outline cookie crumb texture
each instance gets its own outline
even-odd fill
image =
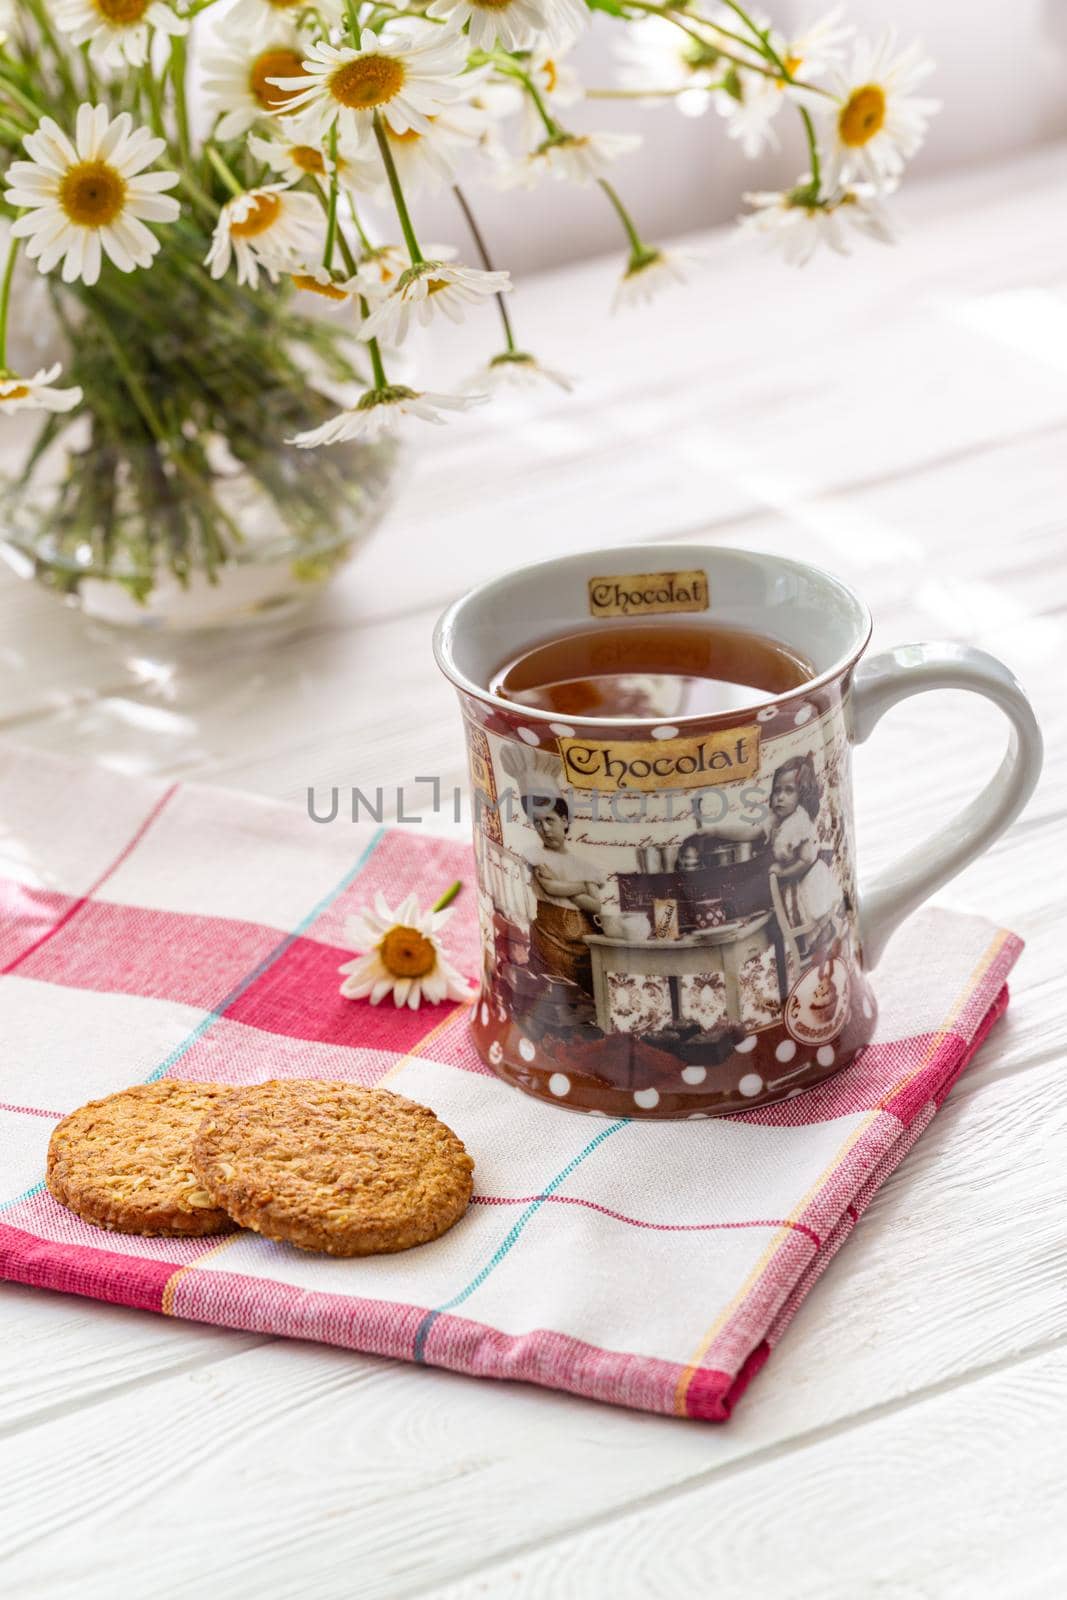
[[[276,1080],[232,1091],[206,1116],[193,1143],[193,1164],[207,1192],[242,1226],[303,1249],[347,1257],[401,1251],[441,1236],[465,1213],[471,1195],[473,1163],[460,1140],[430,1109],[388,1091],[318,1080]]]
[[[80,1107],[56,1126],[49,1143],[46,1184],[53,1197],[88,1223],[112,1231],[163,1237],[196,1237],[231,1231],[234,1223],[205,1190],[192,1164],[191,1147],[196,1128],[229,1089],[221,1085],[167,1079],[153,1084],[136,1086]]]

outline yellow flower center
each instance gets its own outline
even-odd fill
[[[796,55],[787,55],[782,62],[789,77],[778,77],[775,81],[777,89],[784,90],[787,86],[789,79],[794,77],[803,65],[803,57]]]
[[[20,384],[4,392],[0,393],[0,404],[10,401],[23,399],[29,396],[30,392],[28,386]]]
[[[348,297],[347,293],[332,283],[321,283],[311,275],[299,274],[293,274],[292,281],[297,288],[309,292],[318,294],[328,299],[336,301],[345,301]]]
[[[878,134],[883,126],[886,112],[886,96],[881,86],[872,84],[855,89],[839,114],[838,123],[840,135],[844,144],[851,147],[863,146]]]
[[[131,26],[140,22],[148,9],[151,0],[92,0],[95,8],[106,22],[114,26]]]
[[[280,195],[271,193],[257,196],[247,214],[241,221],[235,221],[230,224],[230,235],[239,238],[249,238],[261,235],[272,227],[280,214],[282,201]]]
[[[433,278],[428,281],[427,288],[428,295],[435,294],[449,287],[449,281],[438,278]]]
[[[479,9],[498,12],[506,10],[513,2],[513,0],[471,0],[471,3]]]
[[[545,80],[544,85],[545,91],[550,94],[555,91],[558,83],[558,70],[554,61],[546,58],[542,68]]]
[[[407,129],[405,132],[398,134],[390,130],[389,135],[390,141],[394,143],[407,145],[416,142],[424,136],[420,132],[414,129]]]
[[[405,82],[406,75],[403,63],[388,55],[374,54],[346,62],[332,74],[329,80],[329,90],[333,98],[349,109],[370,109],[386,103],[395,97]]]
[[[301,91],[282,89],[269,81],[274,78],[307,77],[301,55],[295,50],[283,46],[264,51],[253,60],[249,70],[248,84],[249,90],[264,110],[273,111],[278,110]]]
[[[321,152],[313,147],[297,145],[289,148],[288,153],[290,160],[303,171],[310,173],[325,174],[325,161]]]
[[[109,225],[121,214],[125,202],[126,182],[115,168],[103,160],[81,161],[69,168],[61,180],[58,197],[60,204],[70,221],[82,227],[99,228]]]
[[[398,978],[416,978],[425,976],[433,971],[437,960],[436,951],[432,942],[415,929],[405,926],[398,926],[391,929],[378,946],[378,951],[384,966],[391,975]]]

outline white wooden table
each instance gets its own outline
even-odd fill
[[[615,540],[692,538],[794,552],[838,570],[873,602],[877,644],[940,636],[973,640],[1003,655],[1033,691],[1051,745],[1046,779],[1020,824],[941,898],[985,912],[1028,936],[1010,1011],[915,1152],[886,1185],[728,1426],[683,1423],[322,1348],[224,1332],[12,1286],[2,1287],[0,1536],[10,1596],[361,1600],[407,1596],[689,1597],[938,1600],[1065,1593],[1067,1355],[1063,1134],[1067,1113],[1063,947],[1067,613],[1067,274],[1062,231],[1065,150],[903,193],[904,244],[793,274],[727,236],[711,236],[707,277],[646,316],[610,322],[604,309],[615,264],[594,263],[527,284],[516,306],[524,339],[548,361],[586,375],[575,398],[551,395],[429,432],[385,527],[312,620],[271,651],[198,661],[177,679],[124,662],[46,595],[0,580],[0,724],[7,736],[121,768],[207,779],[303,802],[308,784],[395,784],[430,771],[461,781],[460,727],[449,689],[435,677],[428,641],[435,612],[466,584],[534,556]],[[995,714],[961,696],[909,702],[858,756],[861,858],[870,868],[958,803],[994,765],[1002,737]],[[921,776],[905,757],[919,734],[932,755]]]

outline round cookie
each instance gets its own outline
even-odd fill
[[[457,1136],[426,1107],[387,1091],[322,1080],[274,1080],[234,1091],[211,1109],[193,1143],[193,1164],[207,1192],[243,1226],[304,1249],[348,1257],[400,1251],[439,1237],[464,1214],[471,1196],[473,1163]]]
[[[231,1091],[223,1085],[166,1079],[159,1082],[136,1086],[80,1107],[57,1125],[49,1143],[46,1183],[55,1199],[89,1223],[108,1230],[152,1236],[195,1237],[231,1231],[235,1224],[202,1187],[190,1160],[193,1135],[206,1115]]]

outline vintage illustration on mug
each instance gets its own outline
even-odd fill
[[[686,737],[673,727],[654,729],[652,739],[585,737],[578,726],[521,720],[520,714],[470,705],[467,726],[474,795],[484,958],[483,995],[474,1026],[477,1046],[496,1070],[528,1090],[577,1107],[628,1115],[692,1115],[786,1097],[834,1070],[870,1036],[874,1006],[858,964],[846,725],[837,691],[811,701],[800,697],[751,713],[751,721]]]

